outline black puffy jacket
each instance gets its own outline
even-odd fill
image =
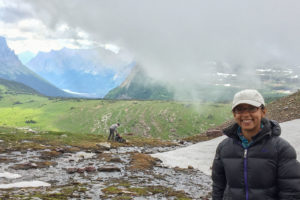
[[[296,159],[296,153],[294,148],[286,141],[280,137],[281,131],[278,122],[262,119],[263,129],[256,135],[252,139],[253,143],[246,149],[244,149],[237,134],[238,125],[235,124],[223,130],[228,137],[218,145],[212,169],[213,189],[213,200],[291,200],[300,200],[300,164]]]

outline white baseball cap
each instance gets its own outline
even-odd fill
[[[248,104],[253,106],[258,107],[262,105],[265,105],[264,99],[260,93],[256,90],[252,89],[245,89],[235,94],[232,105],[232,111],[237,105],[242,104]]]

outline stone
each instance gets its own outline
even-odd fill
[[[116,157],[115,158],[111,158],[111,159],[107,161],[109,162],[118,162],[118,163],[122,162],[120,158]]]
[[[105,142],[100,142],[102,143],[97,143],[96,145],[99,149],[104,150],[110,150],[111,146],[111,143]]]
[[[122,170],[118,167],[114,166],[106,165],[107,166],[103,166],[97,169],[98,171],[103,172],[119,172]]]
[[[36,169],[37,167],[37,165],[33,163],[26,163],[22,164],[17,164],[13,166],[10,167],[14,169],[17,170],[21,170]]]
[[[93,166],[87,166],[89,167],[85,167],[85,171],[88,172],[95,172],[96,170],[97,169]]]
[[[68,174],[72,174],[76,172],[77,172],[77,168],[70,168],[66,169],[66,170]]]
[[[84,173],[85,172],[85,168],[78,168],[77,171],[79,173]]]
[[[63,153],[56,151],[44,151],[43,153],[42,151],[40,158],[43,159],[48,160],[54,158],[55,158],[61,155]]]
[[[12,168],[16,170],[26,170],[31,169],[46,168],[52,166],[56,166],[57,164],[57,162],[45,161],[41,162],[35,162],[29,163],[17,164],[11,167]]]

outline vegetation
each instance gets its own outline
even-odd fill
[[[106,198],[111,195],[118,195],[113,198],[114,199],[132,199],[132,196],[137,197],[142,197],[151,195],[156,194],[159,196],[167,197],[169,198],[181,200],[190,200],[191,198],[187,196],[184,192],[185,191],[177,191],[171,188],[169,188],[161,186],[153,186],[135,187],[129,183],[124,182],[122,183],[118,183],[114,185],[109,186],[101,191],[105,194],[102,197]]]
[[[86,134],[88,133],[107,136],[109,127],[113,123],[120,122],[121,126],[118,129],[120,133],[138,137],[150,137],[165,139],[176,139],[201,133],[214,126],[221,124],[231,118],[230,108],[230,104],[219,104],[194,102],[156,101],[115,100],[110,100],[96,99],[92,100],[84,99],[75,99],[49,98],[34,94],[19,93],[3,85],[0,85],[0,110],[0,126],[15,127],[27,127],[39,131],[51,131]]]
[[[87,133],[56,132],[52,131],[36,132],[30,129],[19,128],[5,127],[0,127],[0,138],[3,142],[0,143],[0,153],[10,149],[10,151],[21,151],[30,149],[34,150],[51,149],[55,149],[59,147],[66,149],[66,151],[74,152],[79,151],[84,149],[91,150],[98,150],[99,148],[96,144],[107,141],[107,136],[97,134]],[[123,146],[141,146],[156,147],[173,146],[177,144],[169,141],[163,141],[158,139],[150,138],[144,138],[132,136],[124,136],[128,141],[125,143],[112,142],[111,144],[112,148]],[[139,164],[139,158],[144,159],[144,158],[138,155],[135,159],[134,166]],[[145,166],[146,166],[148,161],[145,161]]]
[[[120,86],[115,88],[108,93],[105,97],[105,98],[110,99],[133,99],[146,100],[144,99],[151,100],[170,100],[174,98],[174,92],[170,90],[168,90],[166,86],[163,84],[152,79],[145,73],[143,69],[139,67],[135,67],[131,74],[124,83]]]

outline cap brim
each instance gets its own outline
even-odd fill
[[[257,107],[261,106],[262,104],[259,102],[254,101],[250,100],[242,100],[238,101],[234,104],[232,106],[232,110],[237,106],[241,104],[247,104]]]

